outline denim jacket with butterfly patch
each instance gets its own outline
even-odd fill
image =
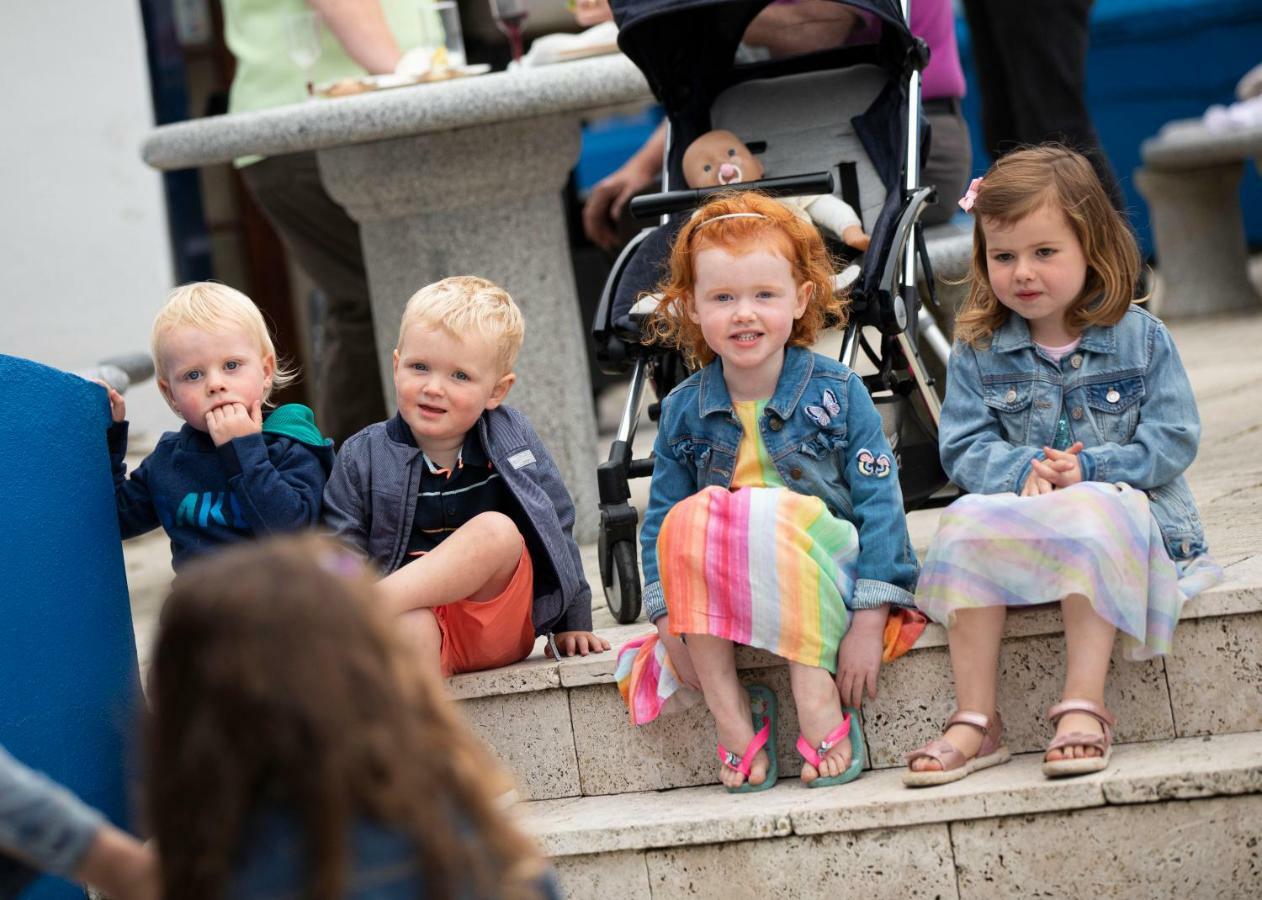
[[[1187,559],[1206,552],[1205,536],[1197,506],[1183,474],[1196,456],[1200,434],[1200,421],[1193,391],[1170,334],[1160,320],[1136,305],[1116,325],[1087,327],[1076,350],[1054,362],[1033,343],[1026,320],[1012,315],[994,333],[987,348],[956,344],[948,368],[948,387],[941,415],[939,441],[944,470],[963,490],[987,494],[1020,491],[1035,458],[1043,458],[1042,447],[1052,445],[1059,418],[1065,416],[1071,441],[1083,441],[1080,457],[1085,481],[1121,482],[1146,492],[1169,554],[1175,559]]]
[[[907,531],[895,458],[883,430],[882,421],[860,377],[844,365],[803,348],[788,347],[778,384],[757,424],[767,453],[784,483],[799,493],[820,497],[833,515],[854,523],[859,535],[858,579],[849,604],[852,609],[872,608],[889,603],[911,607],[919,567]],[[721,360],[717,359],[677,386],[663,401],[650,496],[641,531],[646,609],[651,622],[666,613],[658,571],[657,538],[665,515],[679,501],[710,485],[730,487],[743,430],[724,381]]]

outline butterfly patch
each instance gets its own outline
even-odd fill
[[[806,415],[813,421],[821,427],[827,427],[835,416],[840,414],[841,408],[834,394],[830,389],[826,389],[823,394],[820,406],[808,404],[804,408]]]
[[[891,461],[888,455],[884,453],[876,455],[866,448],[861,448],[857,455],[857,466],[861,474],[871,477],[884,478],[889,475],[892,467]]]

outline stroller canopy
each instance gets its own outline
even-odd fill
[[[670,117],[707,105],[728,82],[735,54],[748,25],[773,0],[613,0],[612,7],[619,29],[618,46],[641,70]],[[904,21],[899,0],[836,0],[857,10],[877,17],[882,25],[878,60],[892,72],[902,72],[913,59],[917,42]]]

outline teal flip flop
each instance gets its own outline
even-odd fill
[[[728,750],[720,743],[717,748],[718,757],[723,765],[744,775],[747,781],[737,787],[724,787],[730,793],[754,793],[769,789],[775,785],[778,777],[778,764],[776,752],[777,718],[777,697],[768,686],[761,684],[751,684],[747,689],[750,696],[752,721],[756,733],[740,756]],[[753,759],[765,746],[769,761],[766,777],[762,783],[755,785],[748,781]]]
[[[843,707],[844,721],[825,737],[818,748],[812,747],[801,734],[796,744],[798,753],[818,771],[826,753],[842,739],[849,738],[852,751],[852,761],[848,768],[839,775],[818,777],[807,785],[811,788],[837,786],[853,781],[861,775],[866,763],[866,747],[859,720],[859,713],[857,709]]]

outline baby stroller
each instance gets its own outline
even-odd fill
[[[666,112],[669,128],[661,194],[635,198],[631,211],[638,217],[662,216],[659,227],[641,232],[621,253],[603,290],[593,331],[602,368],[611,373],[631,373],[629,394],[608,460],[597,468],[600,509],[599,561],[607,605],[619,623],[633,622],[641,611],[641,587],[637,564],[636,511],[630,504],[629,479],[652,474],[653,458],[634,459],[631,447],[648,381],[661,398],[688,374],[676,351],[641,344],[641,319],[631,311],[639,294],[657,284],[672,238],[692,209],[722,187],[682,191],[682,156],[693,139],[712,129],[729,129],[742,139],[776,177],[738,185],[781,196],[835,192],[858,212],[871,239],[858,279],[851,287],[851,310],[840,359],[855,368],[861,350],[875,372],[864,376],[898,458],[902,491],[908,509],[923,505],[948,484],[939,462],[937,439],[940,398],[922,360],[921,347],[930,348],[944,366],[950,347],[922,306],[922,292],[932,292],[933,281],[919,219],[935,191],[919,185],[919,170],[928,131],[920,116],[919,74],[928,60],[928,48],[906,28],[907,0],[839,0],[881,23],[877,42],[787,58],[743,64],[733,62],[746,27],[769,0],[613,0],[621,50],[641,69]],[[661,407],[653,403],[648,412],[654,421]]]

